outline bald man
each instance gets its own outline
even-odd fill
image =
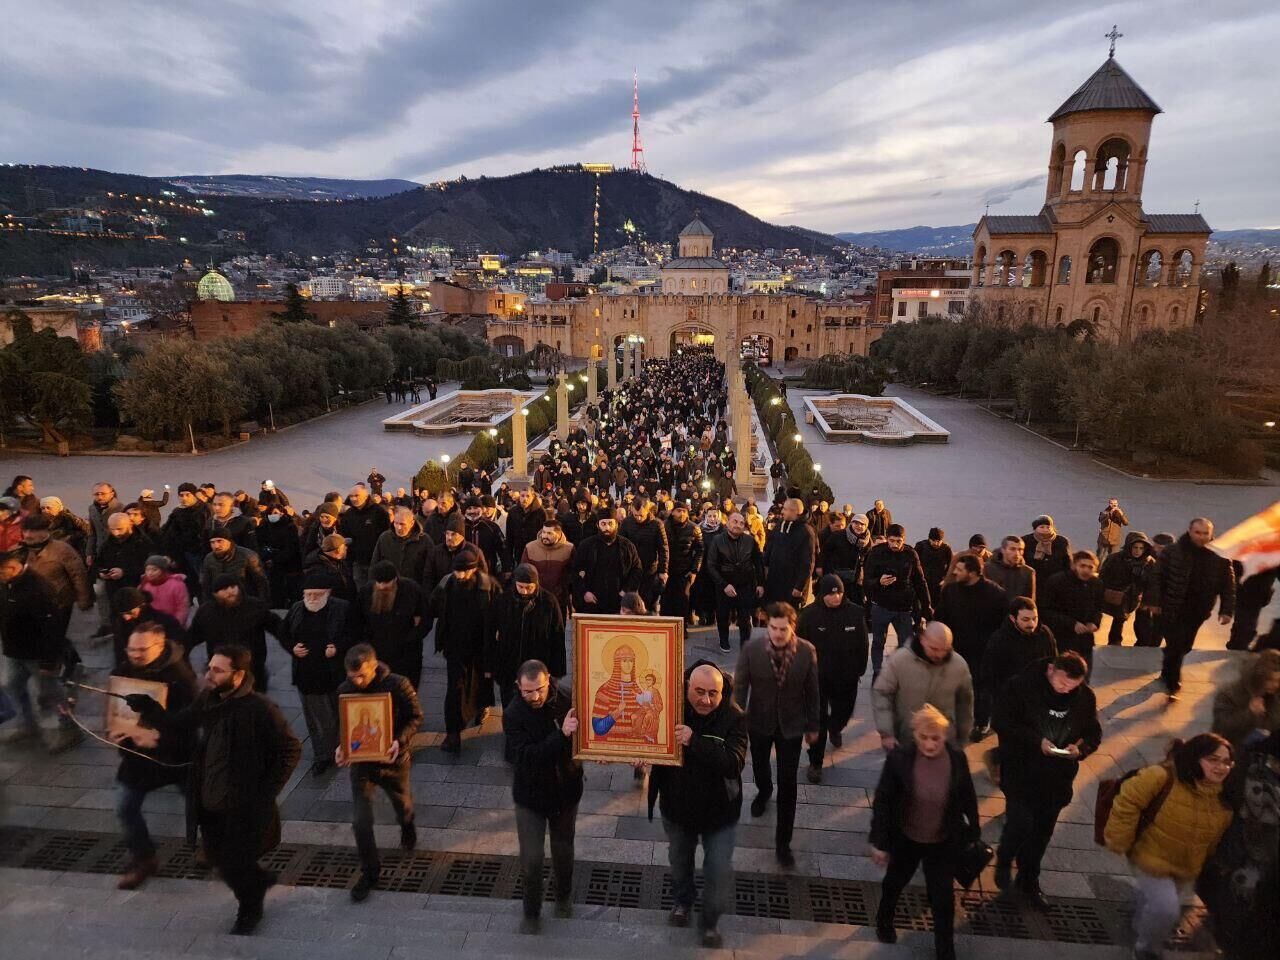
[[[948,733],[961,748],[969,740],[973,724],[973,687],[969,666],[953,648],[953,638],[951,629],[939,621],[929,621],[909,644],[899,647],[887,661],[873,686],[872,698],[874,719],[885,751],[889,752],[901,742],[910,741],[912,715],[927,703],[932,704],[952,722]]]
[[[674,904],[668,921],[674,926],[687,926],[695,898],[694,855],[700,839],[704,850],[704,889],[700,924],[703,946],[716,948],[723,945],[717,927],[719,917],[730,908],[733,886],[731,865],[742,794],[741,776],[748,745],[746,713],[732,699],[732,681],[713,662],[700,660],[687,671],[685,722],[674,729],[682,750],[681,766],[654,766],[650,774],[649,794],[651,814],[654,800],[658,802],[667,838]]]
[[[110,515],[107,520],[108,536],[98,546],[90,576],[104,585],[108,606],[119,591],[127,587],[134,587],[141,581],[147,557],[156,552],[154,542],[141,530],[136,528],[126,513],[118,512]]]
[[[817,556],[817,538],[813,527],[804,519],[805,507],[801,500],[792,497],[784,502],[781,521],[768,533],[764,550],[765,578],[764,603],[785,602],[797,608],[806,604]]]

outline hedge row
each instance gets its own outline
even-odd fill
[[[795,417],[776,381],[753,365],[744,365],[746,383],[762,423],[772,441],[777,457],[782,460],[788,471],[788,485],[797,487],[806,494],[816,486],[820,498],[830,503],[835,499],[830,486],[814,467],[814,461],[802,442],[795,439],[799,432]]]

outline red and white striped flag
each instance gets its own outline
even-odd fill
[[[1245,577],[1280,565],[1280,500],[1266,509],[1238,524],[1211,542],[1211,547],[1223,556],[1241,562]]]

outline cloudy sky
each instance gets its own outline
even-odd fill
[[[1155,123],[1144,202],[1152,212],[1202,210],[1217,229],[1280,225],[1280,110],[1276,109],[1280,7],[1236,0],[1137,0],[1100,4],[966,0],[777,0],[437,0],[252,0],[109,0],[0,0],[6,43],[0,66],[0,161],[69,164],[148,174],[256,173],[420,180],[502,174],[565,161],[629,162],[632,69],[640,70],[642,131],[650,171],[684,186],[717,195],[770,220],[832,231],[969,223],[990,203],[992,213],[1034,212],[1041,204],[1050,130],[1044,120],[1107,56],[1106,30],[1119,23],[1118,60],[1166,111]]]

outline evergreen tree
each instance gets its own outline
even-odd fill
[[[405,326],[411,324],[415,317],[415,312],[402,283],[391,300],[386,322],[392,326]]]
[[[307,303],[296,284],[290,282],[286,288],[285,307],[283,311],[271,313],[273,317],[282,321],[293,323],[310,322],[314,320],[314,316],[307,308]]]
[[[1221,273],[1222,297],[1224,304],[1229,306],[1234,302],[1239,283],[1240,272],[1236,263],[1232,260],[1223,268]]]
[[[1271,266],[1269,261],[1265,261],[1260,269],[1257,281],[1257,286],[1260,291],[1263,291],[1271,285],[1272,281],[1272,275]]]

